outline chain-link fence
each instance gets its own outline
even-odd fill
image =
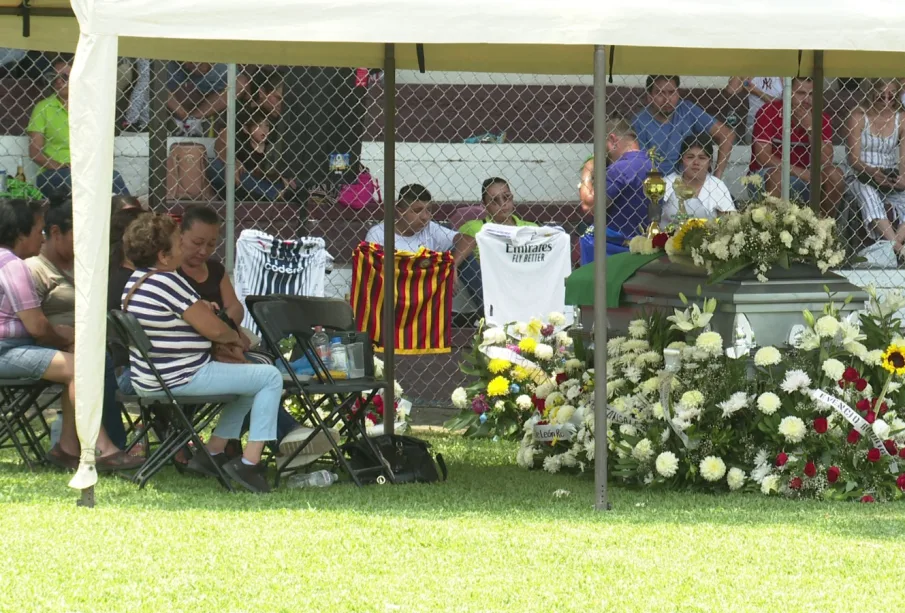
[[[235,236],[252,229],[285,240],[314,236],[323,239],[325,277],[297,290],[348,299],[353,293],[352,257],[355,246],[367,237],[382,241],[380,200],[383,177],[383,78],[379,69],[238,66],[232,79],[228,65],[121,59],[119,75],[113,191],[146,198],[151,209],[179,215],[192,203],[209,204],[225,219],[228,198],[235,198]],[[450,249],[458,228],[487,216],[481,184],[492,176],[506,179],[516,215],[525,222],[559,225],[572,236],[574,265],[579,265],[579,239],[591,224],[589,157],[593,154],[591,77],[399,72],[397,76],[396,187],[421,184],[430,192],[430,214],[410,205],[397,208],[397,240],[400,248]],[[610,175],[626,181],[656,165],[666,178],[663,219],[673,217],[682,205],[690,215],[711,217],[746,206],[758,189],[781,194],[782,92],[789,82],[777,77],[615,76],[608,91]],[[846,79],[825,84],[825,164],[821,174],[823,211],[836,217],[851,252],[867,259],[844,272],[858,285],[903,286],[898,254],[905,237],[905,176],[899,178],[905,127],[899,112],[903,102],[899,82]],[[0,165],[13,178],[19,171],[44,194],[70,189],[66,110],[69,57],[11,50],[0,56]],[[452,353],[398,357],[397,374],[408,396],[421,404],[448,405],[451,391],[465,379],[456,366],[475,331],[480,297],[461,267],[453,309]],[[811,109],[815,84],[799,79],[791,81],[791,196],[808,201]],[[627,187],[610,195],[609,227],[630,236],[646,223],[647,201]],[[226,123],[235,103],[234,146]],[[430,219],[449,231],[424,233]],[[761,179],[754,186],[744,179],[753,174]],[[227,250],[221,241],[217,255],[224,258]]]

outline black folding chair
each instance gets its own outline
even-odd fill
[[[288,373],[283,387],[291,394],[299,398],[303,413],[303,421],[311,425],[312,432],[297,450],[285,460],[284,466],[290,466],[293,460],[318,433],[323,432],[331,444],[336,462],[352,479],[356,485],[361,486],[363,477],[380,476],[391,482],[395,482],[395,476],[379,450],[367,433],[365,417],[374,398],[385,386],[385,382],[369,377],[351,380],[335,380],[317,354],[311,342],[315,324],[335,331],[342,326],[351,326],[351,308],[344,301],[298,297],[273,297],[269,299],[256,299],[251,301],[250,310],[266,344],[278,357]],[[349,441],[359,439],[364,441],[382,466],[354,470],[330,431],[340,424],[340,434]],[[280,340],[293,336],[301,355],[306,356],[316,375],[309,381],[301,381],[280,349]],[[278,468],[275,485],[279,484],[282,470]],[[327,414],[322,417],[319,411],[323,411]]]
[[[49,439],[50,430],[42,412],[61,395],[57,393],[45,403],[40,402],[43,393],[55,384],[39,379],[0,380],[0,448],[14,448],[30,470],[47,461],[44,445],[44,439]]]
[[[150,359],[151,342],[133,315],[122,311],[114,310],[109,312],[108,319],[116,334],[126,341],[129,347],[137,351],[149,365],[162,390],[159,395],[137,397],[142,414],[142,422],[130,447],[147,435],[154,422],[155,415],[159,415],[166,425],[157,432],[161,439],[155,450],[151,451],[146,461],[131,478],[142,487],[176,455],[180,449],[193,442],[195,453],[209,454],[199,435],[220,413],[226,404],[236,399],[236,395],[208,396],[189,396],[174,394],[166,384]],[[210,464],[217,468],[218,479],[228,491],[235,491],[229,480],[217,463],[211,460]]]

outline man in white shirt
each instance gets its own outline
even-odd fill
[[[421,247],[438,252],[454,251],[453,245],[457,232],[432,221],[431,193],[424,186],[417,184],[412,184],[401,187],[399,197],[396,203],[395,248],[398,251],[417,252]],[[381,222],[369,229],[365,238],[366,242],[383,245],[385,224]]]

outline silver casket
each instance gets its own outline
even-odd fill
[[[703,297],[717,299],[717,307],[711,322],[711,328],[722,336],[727,346],[731,346],[741,334],[753,332],[753,341],[760,346],[770,345],[781,346],[789,342],[794,326],[803,324],[802,311],[806,308],[818,316],[825,304],[832,299],[844,314],[863,309],[868,299],[866,292],[836,273],[821,274],[817,267],[794,263],[789,269],[775,268],[768,272],[769,281],[761,283],[749,270],[712,286],[706,283],[707,274],[704,270],[662,258],[643,267],[623,285],[623,297],[619,308],[608,310],[609,328],[616,333],[625,332],[630,320],[647,311],[659,308],[672,314],[673,309],[686,309],[678,295],[682,293],[691,300],[697,296],[697,287],[701,287]],[[847,305],[843,304],[848,295],[853,298]]]

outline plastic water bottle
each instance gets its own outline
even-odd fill
[[[342,372],[348,375],[348,352],[346,346],[342,344],[340,337],[333,337],[330,352],[332,363],[331,368],[332,370]]]
[[[294,475],[287,480],[287,486],[292,489],[311,488],[325,488],[330,486],[338,480],[338,475],[326,470],[320,470],[315,472],[298,474]]]
[[[312,343],[318,356],[327,368],[331,368],[331,354],[330,339],[321,326],[315,326],[315,333],[312,337]]]
[[[61,434],[62,428],[62,415],[59,411],[55,420],[51,422],[50,427],[50,443],[51,447],[55,446],[59,442]]]

